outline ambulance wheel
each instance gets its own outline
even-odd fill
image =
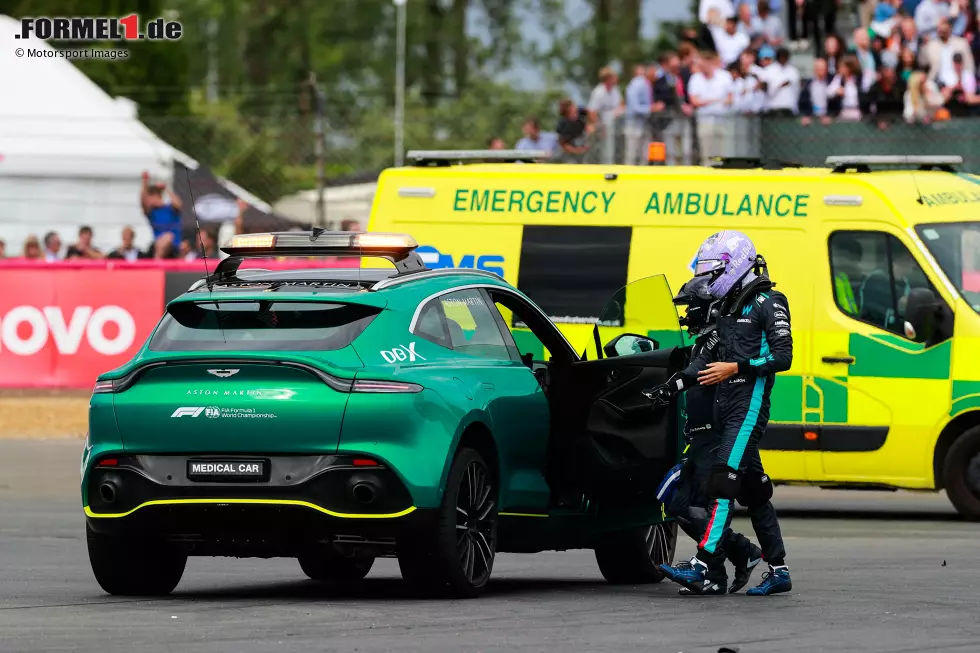
[[[943,482],[950,501],[960,514],[971,520],[980,520],[980,427],[972,427],[959,436],[948,450],[943,469]]]
[[[129,596],[161,596],[169,594],[180,582],[185,567],[187,556],[169,546],[125,538],[100,535],[86,525],[88,551],[92,570],[99,585],[109,594]]]
[[[348,583],[359,581],[366,577],[373,565],[375,559],[371,557],[346,558],[334,556],[308,555],[298,558],[302,570],[310,579],[321,582]]]
[[[666,522],[609,534],[595,548],[595,554],[601,573],[608,582],[615,584],[634,584],[659,583],[664,577],[658,565],[673,563],[677,540],[677,522]]]

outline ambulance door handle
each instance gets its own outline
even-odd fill
[[[854,364],[856,359],[851,356],[826,356],[822,358],[823,363],[836,364]]]

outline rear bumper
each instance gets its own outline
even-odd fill
[[[417,511],[404,484],[392,470],[384,466],[355,466],[350,456],[241,456],[236,458],[266,460],[267,475],[258,481],[198,482],[188,480],[186,472],[189,456],[119,456],[112,467],[96,466],[90,470],[83,492],[85,514],[92,529],[101,533],[205,542],[233,538],[260,541],[319,541],[332,535],[396,536],[417,524],[425,511]],[[224,461],[237,456],[221,456]]]
[[[353,519],[334,517],[302,506],[272,503],[162,503],[147,506],[124,518],[116,519],[87,517],[91,529],[98,534],[130,539],[134,547],[146,540],[176,544],[185,554],[199,556],[269,557],[297,557],[326,547],[337,553],[379,556],[389,556],[397,551],[397,543],[405,537],[415,538],[432,528],[437,521],[434,510],[415,510],[401,517]]]

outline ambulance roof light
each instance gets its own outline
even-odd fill
[[[802,168],[801,164],[793,162],[770,159],[766,159],[759,157],[727,157],[720,156],[716,157],[712,157],[713,164],[711,167],[718,169],[735,169],[750,170],[754,169],[773,170],[781,170],[785,168]]]
[[[490,162],[504,163],[511,162],[532,162],[550,159],[552,154],[545,150],[409,150],[405,157],[416,166],[429,166],[436,165],[447,166],[452,164]]]
[[[874,165],[883,166],[917,166],[922,170],[938,169],[953,172],[953,166],[963,164],[963,157],[959,155],[845,155],[843,156],[828,156],[825,162],[827,166],[833,168],[833,172],[840,173],[852,170],[859,172],[870,172],[870,166]]]

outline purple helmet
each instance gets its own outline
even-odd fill
[[[708,292],[717,299],[723,299],[736,288],[741,281],[754,279],[753,269],[756,263],[757,254],[754,244],[745,234],[734,230],[724,230],[709,237],[701,246],[697,255],[695,270],[695,276],[709,275]]]

